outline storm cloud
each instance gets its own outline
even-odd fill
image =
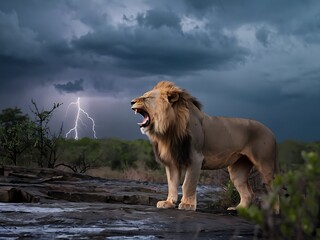
[[[229,37],[221,33],[199,33],[193,34],[176,32],[175,30],[165,27],[155,30],[151,28],[139,27],[133,30],[124,26],[122,30],[111,28],[88,34],[73,42],[74,47],[78,50],[96,55],[96,57],[101,58],[105,56],[113,58],[115,66],[150,74],[180,75],[185,73],[207,69],[221,69],[243,61],[247,53],[246,49],[238,46],[235,38]]]
[[[98,137],[141,138],[140,133],[129,107],[130,100],[148,90],[160,80],[165,79],[170,80],[187,89],[203,103],[205,111],[209,114],[254,118],[261,121],[274,130],[279,141],[292,138],[308,141],[319,140],[320,132],[320,70],[320,2],[315,0],[269,1],[256,1],[252,0],[238,1],[193,0],[161,1],[138,0],[108,1],[71,1],[63,0],[49,1],[31,0],[26,4],[18,0],[0,0],[0,77],[1,81],[0,94],[0,108],[19,106],[27,112],[29,108],[25,103],[35,98],[44,105],[64,101],[66,106],[80,95],[84,106],[90,109],[90,115],[96,116]],[[57,117],[56,122],[69,120],[63,118],[65,109],[61,109],[61,114]],[[68,121],[63,125],[68,127]]]
[[[84,91],[83,84],[84,80],[83,79],[79,79],[79,80],[72,81],[74,82],[68,81],[67,83],[63,84],[54,84],[54,86],[58,91],[62,92],[71,93],[75,92]]]

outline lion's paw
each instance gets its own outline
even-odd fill
[[[190,210],[195,211],[196,209],[196,205],[194,204],[180,203],[179,205],[179,209],[184,210]]]
[[[171,208],[175,208],[175,204],[171,203],[173,202],[168,201],[164,200],[166,201],[158,201],[157,206],[157,208],[162,208],[166,209]]]

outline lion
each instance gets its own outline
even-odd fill
[[[231,179],[240,196],[240,203],[235,207],[228,208],[228,210],[235,210],[241,207],[247,207],[251,204],[254,194],[248,182],[249,173],[253,166],[258,170],[266,187],[267,191],[271,191],[271,184],[277,171],[276,142],[274,135],[266,126],[254,120],[213,116],[208,115],[202,111],[202,104],[185,90],[168,81],[161,81],[151,90],[136,98],[131,101],[131,109],[143,116],[143,121],[139,125],[142,133],[147,135],[152,145],[156,160],[164,165],[167,177],[168,187],[168,194],[167,199],[157,203],[157,208],[175,208],[178,198],[178,191],[180,175],[185,171],[184,181],[182,187],[182,197],[178,208],[185,210],[196,210],[197,202],[196,189],[200,175],[202,169],[216,170],[227,167]],[[275,206],[276,213],[279,206]]]

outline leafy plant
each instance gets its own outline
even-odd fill
[[[8,108],[1,111],[0,117],[0,152],[1,156],[6,157],[4,158],[10,159],[12,164],[17,165],[20,157],[27,150],[32,147],[32,133],[33,123],[29,119],[28,115],[23,115],[19,108]]]
[[[265,237],[272,239],[320,239],[320,194],[319,190],[320,184],[320,158],[315,152],[302,152],[302,157],[305,161],[305,164],[296,170],[291,170],[284,174],[277,176],[274,182],[274,191],[270,193],[265,197],[263,207],[260,209],[254,205],[247,209],[240,209],[240,215],[241,215],[253,221],[259,225]],[[284,193],[284,196],[281,196],[280,201],[280,212],[279,216],[274,216],[272,213],[274,205],[280,193]]]

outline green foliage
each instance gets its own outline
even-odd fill
[[[24,122],[28,120],[30,118],[26,115],[23,115],[20,109],[16,107],[14,108],[9,108],[3,109],[0,115],[0,126],[3,128],[8,129],[11,127]]]
[[[137,159],[136,160],[137,151],[134,147],[132,143],[114,139],[113,141],[109,141],[107,145],[106,146],[105,152],[104,159],[106,165],[111,167],[112,170],[118,170],[123,171],[131,167],[135,168],[136,166],[135,162]]]
[[[228,208],[229,207],[238,205],[238,204],[240,201],[240,196],[234,185],[231,180],[228,180],[227,183],[222,185],[223,190],[224,190],[220,196],[219,200],[212,206],[211,207],[222,209],[224,210]]]
[[[320,157],[320,142],[313,142],[307,143],[290,140],[288,140],[278,145],[278,156],[280,164],[282,170],[287,171],[291,169],[296,169],[305,162],[301,154],[302,151],[310,152],[314,152],[318,154]]]
[[[107,166],[114,170],[123,171],[140,166],[154,170],[158,169],[160,165],[155,161],[151,145],[148,141],[144,140],[126,141],[115,139],[107,139],[95,140],[88,138],[84,138],[77,140],[67,140],[62,138],[62,125],[58,134],[50,130],[50,122],[55,112],[61,104],[55,102],[50,109],[39,109],[37,103],[32,100],[32,106],[30,110],[33,114],[34,119],[30,120],[28,116],[23,114],[19,108],[10,108],[4,109],[0,115],[0,159],[2,163],[6,164],[9,159],[10,163],[26,165],[27,161],[35,161],[39,167],[47,167],[52,168],[63,165],[76,172],[84,172],[92,167]]]
[[[85,138],[77,140],[71,140],[61,139],[58,143],[60,149],[63,149],[63,153],[61,155],[59,161],[61,162],[55,166],[64,166],[70,169],[75,172],[83,173],[87,171],[88,169],[99,166],[99,159],[102,154],[102,150],[100,141],[95,139]]]
[[[155,159],[153,149],[149,147],[150,148],[146,148],[146,153],[145,164],[148,169],[154,170],[158,170],[162,167],[161,166]]]
[[[229,199],[226,204],[226,207],[235,206],[240,202],[240,196],[234,185],[231,180],[229,180],[226,187],[225,196],[224,198],[227,199]]]
[[[124,171],[130,168],[137,168],[137,160],[143,161],[148,159],[148,150],[150,147],[146,141],[136,140],[138,141],[125,141],[114,139],[113,140],[109,140],[105,147],[104,161],[107,166],[110,166],[112,170]]]
[[[27,115],[23,115],[20,109],[16,108],[12,109],[4,109],[0,115],[0,152],[1,162],[6,164],[9,159],[11,164],[26,164],[26,160],[34,159],[39,167],[47,167],[52,168],[63,165],[76,172],[84,172],[90,168],[102,166],[109,166],[112,170],[124,171],[141,165],[152,170],[156,169],[160,166],[155,162],[151,146],[149,142],[145,140],[125,141],[116,139],[96,140],[88,138],[84,138],[77,140],[66,140],[61,137],[62,126],[58,134],[52,132],[49,126],[50,121],[55,111],[61,104],[55,104],[48,110],[40,110],[35,101],[32,100],[32,106],[31,110],[34,116],[34,120],[32,122]]]
[[[301,155],[305,162],[302,166],[295,170],[291,170],[284,174],[277,176],[274,182],[274,191],[265,197],[265,203],[260,210],[255,205],[247,209],[240,209],[240,214],[245,217],[257,223],[261,228],[265,236],[271,239],[320,239],[320,194],[319,190],[320,184],[320,157],[314,152],[302,152]],[[272,210],[274,205],[277,200],[279,194],[283,192],[285,187],[285,196],[280,197],[280,214],[277,218],[272,215]]]
[[[39,167],[46,167],[53,168],[60,155],[57,142],[61,137],[62,129],[62,125],[58,134],[52,132],[49,126],[49,123],[54,112],[61,104],[57,103],[53,104],[53,107],[49,110],[39,110],[36,102],[32,100],[32,106],[31,110],[34,115],[34,119],[33,121],[29,119],[28,115],[24,115],[19,108],[9,108],[3,109],[0,115],[0,155],[2,158],[3,163],[7,163],[7,159],[11,160],[11,164],[17,165],[19,163],[25,165],[32,157],[32,162],[36,159]]]
[[[32,146],[32,132],[33,124],[29,119],[27,115],[23,115],[20,109],[16,108],[10,109],[12,108],[8,108],[1,111],[0,117],[0,155],[10,160],[12,164],[17,165],[18,161],[20,157],[26,150]]]
[[[95,167],[106,166],[110,167],[112,170],[125,171],[131,168],[135,169],[139,165],[143,165],[148,168],[156,169],[151,162],[155,165],[156,163],[153,154],[151,154],[152,150],[151,144],[147,141],[141,140],[128,141],[116,139],[97,139],[83,138],[79,140],[64,140],[59,142],[60,148],[64,149],[63,153],[60,158],[58,165],[68,165],[68,167],[74,171],[78,171],[84,167],[82,166],[87,166],[87,169]]]

